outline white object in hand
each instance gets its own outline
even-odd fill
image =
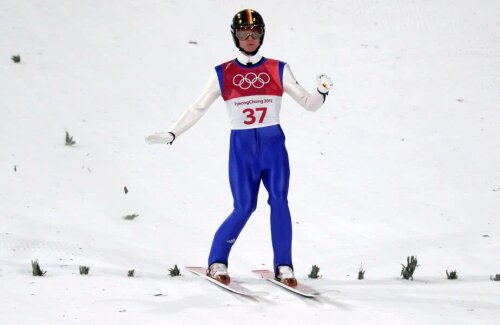
[[[333,85],[331,78],[329,76],[322,74],[317,76],[317,82],[318,90],[322,93],[327,93],[332,89]]]
[[[150,144],[172,144],[175,138],[174,134],[170,132],[159,132],[154,134],[147,137],[146,136],[146,141]]]

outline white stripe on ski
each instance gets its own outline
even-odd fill
[[[287,285],[280,282],[275,279],[275,273],[269,270],[252,270],[253,273],[258,275],[262,278],[272,283],[292,292],[305,297],[312,298],[316,297],[320,295],[320,293],[314,289],[304,284],[298,283],[296,287],[287,286]]]
[[[260,293],[254,292],[239,284],[232,281],[228,286],[206,275],[206,268],[200,267],[184,267],[189,271],[209,281],[214,284],[227,290],[233,293],[238,294],[244,296],[254,297],[259,296]]]

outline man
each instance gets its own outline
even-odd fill
[[[246,9],[237,13],[232,20],[231,31],[234,43],[240,52],[237,58],[215,67],[205,89],[201,95],[183,114],[168,132],[157,133],[148,137],[147,142],[170,144],[179,136],[195,124],[220,95],[226,104],[231,124],[229,174],[231,189],[234,201],[234,209],[217,231],[214,237],[208,261],[207,275],[223,283],[230,283],[230,278],[227,271],[229,252],[256,206],[259,187],[261,180],[269,194],[268,202],[271,208],[271,227],[274,256],[274,271],[277,279],[288,286],[297,286],[297,281],[294,275],[291,252],[292,242],[292,223],[287,198],[290,172],[284,134],[279,123],[279,115],[283,91],[287,93],[307,110],[315,111],[322,106],[332,85],[330,78],[324,74],[317,77],[318,90],[310,94],[298,84],[288,64],[261,56],[258,52],[263,43],[265,32],[265,24],[260,14],[252,9]]]

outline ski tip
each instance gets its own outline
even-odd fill
[[[202,267],[194,266],[185,266],[184,268],[188,271],[192,273],[194,273],[200,275],[205,275],[206,273],[206,268]]]
[[[205,267],[195,266],[184,266],[185,269],[191,270],[195,270],[202,269],[206,270],[206,268]]]

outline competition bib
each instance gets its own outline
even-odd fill
[[[255,128],[279,124],[279,115],[282,97],[280,96],[260,95],[258,96],[249,96],[232,99],[225,102],[227,107],[228,114],[230,118],[231,128],[234,129],[240,129]]]
[[[256,128],[279,124],[279,116],[283,91],[282,80],[283,70],[285,63],[280,61],[264,58],[258,63],[250,67],[242,65],[236,60],[230,61],[216,67],[221,93],[226,105],[232,129],[245,129]]]

